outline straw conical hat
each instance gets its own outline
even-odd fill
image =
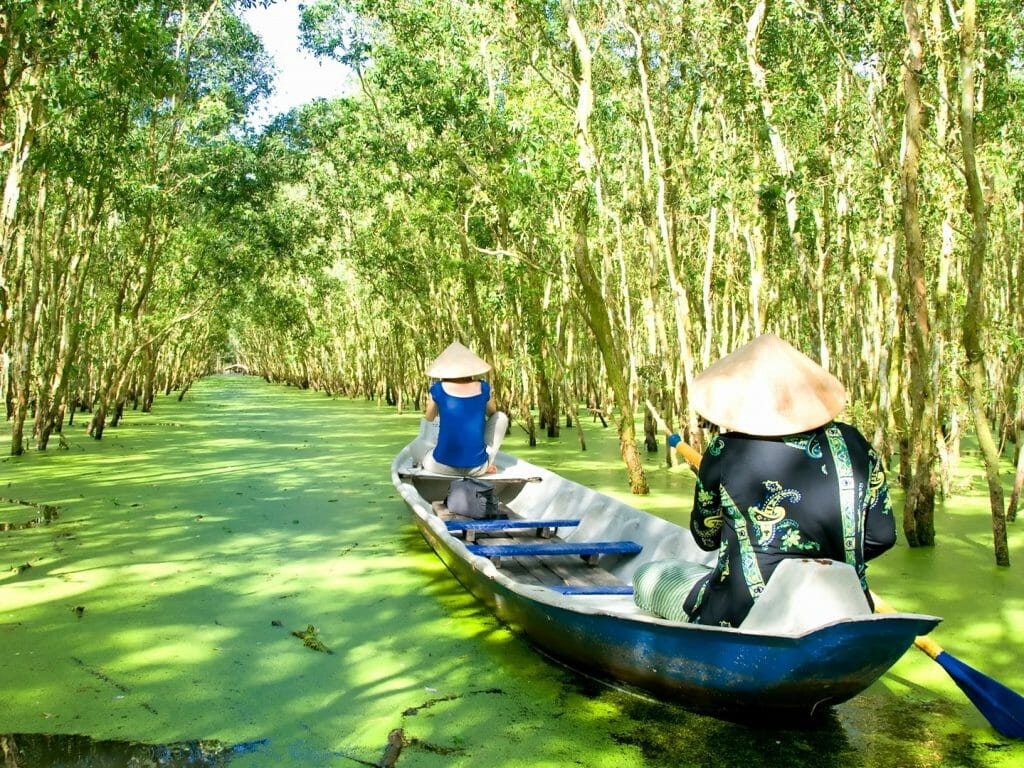
[[[764,334],[720,359],[694,378],[691,389],[691,400],[696,411],[709,421],[725,429],[761,436],[780,436],[807,431],[828,423],[843,409],[846,399],[845,388],[836,378],[811,359],[774,334]]]
[[[491,366],[476,355],[465,346],[457,342],[452,342],[426,369],[426,375],[433,378],[446,379],[464,378],[484,374],[490,370]]]

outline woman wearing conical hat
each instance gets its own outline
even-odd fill
[[[638,568],[634,576],[635,601],[641,608],[673,620],[739,627],[779,563],[786,558],[824,558],[848,563],[855,568],[869,601],[864,564],[895,544],[895,524],[881,460],[858,430],[834,419],[845,405],[846,392],[839,380],[776,335],[762,335],[716,362],[694,379],[691,391],[693,407],[704,418],[719,427],[701,462],[689,527],[700,548],[720,553],[715,567],[682,560],[653,561]],[[678,435],[670,436],[670,446],[679,443]]]
[[[440,380],[432,384],[424,418],[430,422],[440,418],[436,445],[423,457],[422,466],[429,471],[441,474],[459,476],[480,476],[495,471],[493,460],[499,449],[508,426],[508,416],[498,411],[491,397],[490,383],[476,378],[490,371],[492,367],[459,342],[453,342],[426,368],[426,375]]]

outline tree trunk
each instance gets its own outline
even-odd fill
[[[652,415],[648,410],[645,414],[644,424],[645,446],[648,453],[656,453],[659,449],[657,438],[657,426]]]
[[[154,400],[156,374],[159,366],[157,359],[156,350],[153,350],[151,357],[147,362],[144,375],[141,399],[141,412],[146,413],[151,412]]]
[[[105,402],[101,402],[99,406],[95,408],[93,415],[90,421],[87,433],[96,440],[101,440],[106,424],[106,415],[107,407]]]
[[[120,423],[123,416],[124,408],[126,403],[124,399],[118,399],[115,404],[113,415],[111,421],[111,426],[116,428]]]
[[[804,272],[809,299],[816,308],[813,318],[814,333],[819,340],[819,361],[823,367],[829,368],[828,350],[823,341],[824,318],[823,265],[812,266],[807,255],[808,250],[800,224],[800,218],[797,182],[792,154],[783,137],[774,117],[774,103],[767,84],[767,73],[760,60],[760,42],[768,14],[769,0],[758,0],[746,24],[745,53],[752,86],[758,96],[764,128],[768,138],[777,173],[783,186],[783,206],[793,255],[799,267]]]
[[[618,428],[621,454],[627,469],[631,491],[636,494],[647,494],[649,489],[636,442],[634,406],[626,374],[628,367],[620,352],[625,339],[613,329],[613,321],[589,252],[588,234],[591,199],[596,160],[596,154],[589,132],[588,124],[594,101],[591,74],[591,51],[570,2],[563,0],[562,4],[567,16],[568,31],[571,42],[570,63],[578,91],[575,132],[582,175],[572,192],[573,228],[573,262],[581,289],[585,318],[593,333],[604,363],[611,388],[619,411]]]
[[[575,416],[572,420],[574,421],[579,445],[582,452],[587,450],[585,435],[583,429],[582,420],[576,411]],[[566,402],[571,404],[575,402],[570,399],[566,391]]]
[[[905,103],[904,126],[904,158],[902,168],[902,212],[905,247],[903,271],[906,293],[909,297],[910,311],[906,326],[910,339],[907,349],[907,359],[910,375],[910,419],[907,447],[910,453],[907,463],[909,476],[904,478],[906,491],[903,527],[909,546],[934,546],[935,450],[933,419],[934,396],[930,362],[931,348],[923,238],[920,223],[918,178],[921,140],[922,108],[920,93],[920,80],[924,57],[923,36],[915,0],[903,0],[903,12],[908,38],[908,49],[903,81]]]
[[[646,155],[643,159],[644,173],[641,212],[651,257],[660,252],[668,282],[678,347],[678,358],[674,366],[669,365],[670,356],[675,352],[664,345],[664,373],[673,375],[664,383],[678,393],[680,383],[688,401],[694,366],[691,348],[691,329],[689,301],[685,284],[679,277],[667,213],[667,200],[670,189],[669,169],[655,123],[649,82],[648,59],[644,46],[644,39],[635,25],[626,27],[634,38],[640,99],[643,109],[645,131],[641,131],[641,147],[646,148],[649,143],[656,179],[655,209],[656,229],[650,220],[648,196],[646,188],[649,176]],[[656,307],[659,303],[653,277],[649,288]],[[686,116],[681,122],[686,123],[696,104],[696,99],[688,103]],[[683,402],[690,412],[689,426],[695,426],[696,419],[688,403]],[[656,259],[652,257],[652,276],[657,274]],[[622,3],[623,15],[628,15]],[[705,327],[705,333],[710,335],[710,329]]]
[[[531,410],[528,396],[525,391],[521,393],[519,401],[519,409],[525,424],[524,428],[528,436],[528,443],[530,447],[537,447],[537,432],[535,419]]]
[[[24,450],[24,432],[29,402],[32,398],[33,374],[33,363],[36,357],[37,336],[43,304],[42,267],[42,222],[46,196],[45,173],[40,175],[37,204],[34,217],[33,236],[27,246],[31,251],[31,260],[26,263],[23,255],[26,247],[27,233],[21,229],[17,230],[15,248],[24,267],[24,280],[27,290],[23,291],[19,332],[16,336],[17,343],[18,376],[13,379],[12,384],[16,392],[14,416],[12,420],[12,432],[11,455],[21,455]]]
[[[626,365],[620,354],[610,317],[600,289],[600,285],[590,260],[587,237],[589,214],[589,194],[578,194],[574,224],[575,229],[573,250],[574,262],[584,300],[586,318],[602,356],[611,388],[619,411],[618,428],[621,454],[627,469],[631,491],[636,494],[646,494],[649,490],[636,440],[633,405],[626,376]]]
[[[1015,521],[1021,493],[1024,488],[1024,452],[1019,443],[1022,436],[1018,435],[1017,455],[1015,476],[1011,495],[1007,509],[1007,520],[1011,522]]]
[[[984,265],[988,236],[988,205],[984,195],[976,162],[975,127],[976,4],[974,0],[965,0],[960,30],[960,59],[961,69],[960,122],[965,176],[973,225],[967,284],[968,293],[963,316],[963,342],[969,370],[969,396],[978,441],[983,455],[990,498],[995,560],[998,566],[1010,566],[1003,493],[999,475],[999,455],[986,412],[985,359],[982,338],[984,315]]]

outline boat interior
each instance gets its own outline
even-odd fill
[[[415,490],[414,496],[422,500],[420,513],[443,523],[444,533],[463,544],[468,553],[490,561],[484,566],[495,578],[517,589],[545,590],[551,601],[581,610],[606,612],[638,620],[657,622],[666,621],[637,607],[632,598],[632,573],[644,562],[675,557],[712,564],[717,553],[703,551],[695,544],[688,530],[512,456],[500,453],[495,462],[499,471],[482,479],[494,485],[499,502],[499,519],[477,520],[453,514],[444,503],[452,478],[429,473],[418,467],[415,443],[408,448],[398,476]],[[873,616],[853,568],[841,562],[793,559],[780,566],[740,630],[768,634],[800,634],[833,621]]]

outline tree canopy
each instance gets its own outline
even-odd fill
[[[950,489],[962,434],[976,434],[989,468],[996,560],[1006,564],[1005,519],[1013,519],[1024,474],[1020,448],[1024,414],[1024,131],[1019,108],[1024,89],[1024,10],[1008,0],[904,0],[899,6],[815,1],[472,0],[439,4],[422,0],[315,0],[304,6],[301,32],[309,50],[350,65],[362,87],[350,98],[314,101],[256,131],[246,116],[271,86],[270,59],[236,11],[254,2],[5,2],[0,32],[0,171],[5,175],[0,224],[0,374],[14,454],[39,449],[82,413],[96,439],[131,406],[152,407],[156,391],[184,393],[195,378],[237,362],[267,379],[412,409],[423,405],[425,364],[456,338],[493,363],[497,400],[530,435],[576,425],[581,407],[615,422],[631,489],[647,490],[635,430],[647,398],[698,448],[705,436],[688,399],[689,382],[706,365],[759,333],[776,332],[835,372],[849,390],[848,418],[871,437],[907,490],[904,534],[913,545],[934,543],[934,500]],[[1006,506],[998,480],[1009,444],[1018,468],[1014,494]],[[657,449],[648,418],[643,442]]]

